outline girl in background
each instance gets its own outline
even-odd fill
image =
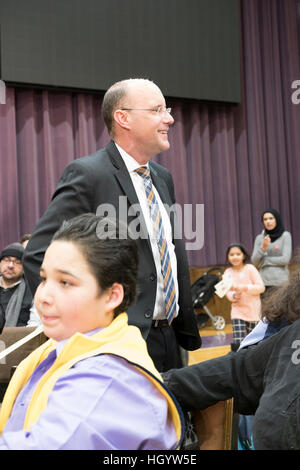
[[[256,325],[260,319],[261,305],[260,294],[264,292],[265,288],[264,284],[257,269],[250,263],[250,256],[244,247],[240,244],[231,244],[228,248],[226,254],[226,263],[231,266],[225,270],[223,277],[230,279],[232,284],[231,288],[226,295],[231,304],[231,315],[233,331],[233,343],[231,346],[232,350],[237,350],[241,341]]]

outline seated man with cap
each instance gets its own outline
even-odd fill
[[[31,292],[25,281],[24,276],[22,261],[24,250],[23,246],[19,243],[12,243],[3,249],[0,256],[0,270],[1,274],[0,279],[0,333],[4,326],[26,326],[28,321],[33,300]]]

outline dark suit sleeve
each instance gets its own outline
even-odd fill
[[[75,160],[66,167],[60,179],[49,206],[37,224],[25,251],[23,262],[25,276],[33,296],[39,283],[39,273],[45,252],[50,243],[53,236],[60,226],[62,222],[80,214],[94,211],[92,194],[93,192],[94,179],[92,174],[86,167]]]
[[[164,382],[174,395],[185,410],[204,409],[220,401],[226,400],[233,397],[236,410],[240,413],[245,414],[254,414],[258,406],[260,398],[263,392],[264,384],[265,370],[270,356],[277,339],[275,335],[264,342],[247,349],[242,349],[235,353],[230,353],[224,356],[206,361],[190,366],[181,369],[171,370],[163,374]]]

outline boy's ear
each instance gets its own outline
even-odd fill
[[[122,285],[118,283],[114,283],[108,290],[107,305],[110,310],[114,310],[115,309],[122,303],[124,296],[124,290]]]

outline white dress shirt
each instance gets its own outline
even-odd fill
[[[157,278],[157,288],[155,306],[153,315],[153,319],[156,320],[166,319],[165,308],[164,292],[163,277],[161,271],[160,255],[149,207],[144,185],[143,179],[135,170],[141,166],[137,161],[123,150],[117,143],[116,146],[126,166],[129,173],[137,195],[144,218],[149,236],[156,268]],[[176,294],[176,317],[178,313],[178,293],[177,270],[177,261],[175,253],[175,247],[172,241],[172,228],[168,214],[153,183],[153,188],[160,210],[166,239],[169,252]],[[148,164],[142,166],[145,166],[149,169]]]

